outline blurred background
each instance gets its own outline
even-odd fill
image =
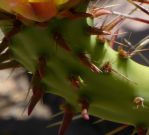
[[[31,116],[27,117],[26,108],[29,102],[30,93],[27,97],[30,81],[31,75],[27,73],[24,69],[18,68],[20,69],[16,69],[2,70],[0,72],[0,135],[33,135],[31,134],[38,135],[57,135],[59,125],[51,128],[46,128],[47,125],[57,122],[62,120],[62,115],[52,119],[49,119],[56,113],[60,112],[59,107],[62,100],[61,98],[54,95],[48,94],[44,95],[43,101],[40,102],[35,108]],[[99,119],[92,116],[89,121],[86,121],[81,118],[74,120],[67,131],[66,135],[111,135],[109,134],[105,134],[122,125],[115,123],[107,121],[103,121],[97,124],[92,124]],[[127,39],[131,45],[136,45],[142,39],[149,35],[149,25],[142,23],[130,20],[126,20],[121,24],[120,29],[120,33],[126,33],[119,35],[117,41],[127,45]],[[130,10],[136,8],[125,0],[98,0],[93,2],[89,6],[89,8],[94,7],[104,7],[112,5],[109,9],[120,12],[120,13],[124,13],[128,14]],[[147,51],[141,55],[136,55],[133,59],[138,62],[147,66],[149,66],[149,56],[147,56],[148,52]],[[96,27],[100,27],[103,23],[107,23],[116,16],[111,17],[103,17],[95,19],[94,23]],[[137,9],[132,15],[133,16],[149,19],[149,16]],[[133,129],[131,126],[120,132],[116,135],[128,135],[132,133]],[[1,39],[3,38],[3,34],[1,31],[0,34]],[[149,9],[148,5],[142,5],[148,9]],[[146,47],[148,47],[149,41],[149,37],[147,43]],[[123,40],[126,39],[126,41]]]

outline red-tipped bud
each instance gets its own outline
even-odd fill
[[[86,120],[87,120],[91,119],[89,117],[88,110],[87,109],[83,109],[81,113],[82,117]]]
[[[81,113],[82,117],[86,120],[89,120],[90,119],[89,116],[88,112],[89,104],[87,100],[85,99],[80,99],[80,101],[82,109]]]

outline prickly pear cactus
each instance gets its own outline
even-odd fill
[[[59,135],[63,135],[71,120],[75,113],[81,112],[83,118],[88,120],[90,115],[92,115],[112,121],[143,128],[149,126],[149,75],[149,68],[139,64],[130,59],[130,54],[120,48],[118,52],[114,51],[106,40],[100,40],[100,36],[109,34],[111,32],[93,27],[93,21],[94,15],[113,14],[112,12],[103,9],[96,11],[96,14],[86,13],[89,0],[20,0],[0,0],[0,8],[1,28],[5,34],[5,36],[0,46],[0,69],[23,67],[33,74],[31,85],[33,94],[28,109],[28,115],[30,115],[37,102],[41,99],[44,94],[48,92],[55,94],[64,98],[66,102],[63,107],[65,113],[63,123],[59,131]],[[4,26],[9,25],[9,28]],[[121,19],[125,19],[122,16]]]

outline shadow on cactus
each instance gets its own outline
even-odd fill
[[[137,128],[139,135],[145,135],[145,130],[149,125],[149,86],[148,84],[149,68],[139,64],[130,59],[131,57],[138,53],[139,53],[148,49],[143,49],[145,40],[136,48],[130,50],[132,51],[125,51],[121,45],[116,53],[113,48],[116,38],[119,34],[117,29],[113,34],[112,29],[126,19],[128,19],[142,23],[149,23],[149,20],[133,17],[131,14],[127,15],[108,10],[108,8],[103,8],[93,7],[87,11],[88,4],[90,0],[17,0],[0,0],[0,18],[1,28],[6,35],[0,45],[0,69],[23,67],[33,74],[31,85],[33,94],[28,107],[28,115],[30,115],[38,101],[43,97],[44,93],[51,93],[62,97],[65,99],[65,103],[63,104],[64,118],[59,131],[59,135],[64,135],[64,134],[70,123],[76,113],[80,113],[85,120],[89,120],[89,115],[97,116],[103,119],[125,124],[123,127],[108,134],[114,134],[127,127],[127,125],[131,125]],[[109,23],[104,25],[100,28],[93,26],[93,20],[94,18],[109,15],[117,15],[117,17]],[[130,0],[128,1],[140,10],[148,15],[149,13],[140,3],[149,4],[148,1],[136,1]],[[107,40],[107,35],[112,35],[112,40]]]

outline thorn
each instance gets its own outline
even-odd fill
[[[90,34],[95,35],[111,35],[111,33],[107,31],[101,30],[103,29],[97,29],[99,28],[95,27],[88,26],[87,30]]]
[[[140,50],[134,50],[130,55],[130,57],[132,57],[138,53],[141,52],[148,51],[149,49],[142,49]]]
[[[44,92],[43,90],[40,82],[43,77],[45,74],[45,70],[46,62],[45,57],[41,56],[42,57],[39,57],[38,61],[38,65],[39,65],[35,74],[33,77],[32,82],[31,81],[33,95],[32,95],[30,103],[28,109],[28,115],[30,115],[38,101],[43,97],[44,93]]]
[[[59,13],[58,16],[63,17],[70,19],[71,19],[74,20],[72,19],[77,19],[89,17],[93,17],[91,14],[82,12],[77,12],[73,10],[66,10],[61,12],[60,11],[60,15]]]
[[[0,63],[0,70],[11,68],[15,68],[20,67],[20,64],[14,60],[11,61],[3,63]]]
[[[63,114],[65,112],[62,111],[60,112],[59,112],[55,114],[53,114],[50,118],[50,120],[55,118]]]
[[[62,124],[62,121],[57,121],[59,122],[56,122],[47,126],[47,128],[51,128]],[[82,118],[82,116],[81,115],[77,115],[73,117],[72,120],[76,120]]]
[[[16,19],[13,23],[13,27],[5,36],[0,44],[0,53],[5,50],[8,46],[8,44],[13,36],[17,34],[20,30],[21,26],[21,22],[17,20]]]
[[[104,119],[100,119],[96,121],[91,124],[97,124],[101,123],[105,121]]]
[[[146,37],[141,40],[141,41],[134,45],[131,44],[128,40],[124,39],[125,42],[130,46],[129,53],[130,51],[130,50],[134,50],[128,55],[132,55],[134,51],[139,50],[147,46],[149,42],[148,38],[149,40],[149,36],[146,36]],[[138,54],[147,65],[149,65],[149,61],[142,53],[138,52]]]
[[[122,23],[124,21],[124,17],[120,16],[117,17],[109,23],[103,27],[103,30],[108,31],[110,31],[116,26],[120,23]]]
[[[10,58],[11,54],[9,48],[8,50],[0,55],[0,63],[10,60],[11,56]]]
[[[133,47],[132,45],[130,49],[134,49],[133,50],[130,54],[131,57],[135,55],[137,53],[139,53],[140,56],[140,53],[138,52],[149,50],[147,49],[141,49],[147,46],[149,42],[149,37],[146,37],[138,43],[134,46]],[[127,40],[125,41],[129,43]],[[129,44],[131,45],[131,43]]]
[[[106,8],[104,9],[108,8],[120,6],[122,4],[115,4],[111,5],[106,5],[102,8]]]
[[[69,46],[68,45],[65,40],[60,33],[56,32],[54,32],[53,35],[53,39],[55,40],[56,44],[60,46],[62,48],[68,52],[72,51],[71,50]]]
[[[30,91],[32,86],[33,86],[33,82],[35,82],[36,78],[36,76],[34,75],[32,75],[31,82],[30,80],[29,86],[27,90],[27,93],[24,100],[26,101],[28,96],[29,96]],[[22,116],[23,115],[25,111],[28,107],[30,103],[31,99],[30,100],[24,108],[22,112]],[[30,72],[29,74],[31,75],[33,73]]]
[[[45,58],[41,56],[40,58],[39,56],[39,60],[38,63],[39,61],[38,66],[39,64],[38,70],[41,80],[45,74],[45,73],[46,59]]]
[[[112,72],[117,74],[121,76],[125,79],[134,83],[134,84],[138,84],[137,83],[131,80],[121,73],[112,68],[112,66],[110,62],[109,61],[107,62],[103,65],[101,69],[103,73],[111,73]]]
[[[125,14],[120,13],[115,11],[113,11],[112,14],[115,15],[119,15],[124,17],[128,19],[135,20],[133,21],[138,21],[144,23],[149,24],[149,20],[144,19],[135,17]]]
[[[45,58],[41,57],[39,59],[39,66],[34,76],[33,75],[32,83],[31,81],[33,95],[32,95],[30,103],[28,109],[28,114],[29,116],[32,112],[35,106],[39,100],[43,97],[44,93],[44,92],[43,90],[40,82],[43,77],[45,73],[45,67],[46,61],[45,63]]]
[[[115,31],[114,34],[116,34],[112,36],[110,43],[110,47],[113,48],[114,48],[114,43],[115,45],[116,40],[118,37],[119,29]]]
[[[102,8],[93,8],[91,12],[91,13],[94,17],[98,17],[102,15],[113,14],[114,15],[118,15],[125,18],[137,21],[144,23],[145,23],[149,24],[149,20],[139,18],[130,16],[131,15],[124,14],[114,11],[110,11],[106,9]]]
[[[138,4],[131,0],[128,0],[128,1],[139,9],[148,15],[149,15],[149,11],[139,4]]]
[[[119,72],[113,69],[112,70],[113,72],[119,75],[128,81],[132,82],[132,83],[136,85],[138,84],[134,81],[130,79],[126,76]]]
[[[121,46],[127,47],[129,46],[125,44],[117,41],[115,41],[113,42]]]
[[[42,97],[44,93],[42,89],[38,88],[40,89],[33,88],[33,95],[32,95],[30,103],[28,109],[28,116],[31,114],[34,108],[37,103]]]
[[[121,126],[111,131],[110,132],[105,134],[106,135],[114,135],[123,130],[127,128],[128,126],[129,125],[124,125],[122,126]]]
[[[134,0],[132,1],[140,2],[144,4],[149,4],[149,1],[147,0]]]
[[[79,60],[80,58],[81,63],[88,67],[91,71],[97,73],[101,72],[101,71],[97,66],[92,63],[91,62],[89,57],[84,53],[80,53],[79,55],[78,53]]]
[[[12,68],[6,80],[7,80],[11,77],[14,72],[15,72],[16,68],[14,68],[16,67]]]
[[[69,106],[65,106],[64,109],[64,114],[63,121],[61,125],[59,130],[58,135],[64,135],[70,124],[72,120],[74,114],[71,107]]]
[[[89,17],[93,17],[92,14],[84,12],[76,12],[75,10],[71,10],[71,13],[75,15],[76,17],[80,18]]]
[[[108,10],[104,8],[94,8],[90,9],[89,13],[90,13],[96,18],[104,15],[111,14],[111,11]]]
[[[137,132],[135,127],[130,135],[135,135]]]

